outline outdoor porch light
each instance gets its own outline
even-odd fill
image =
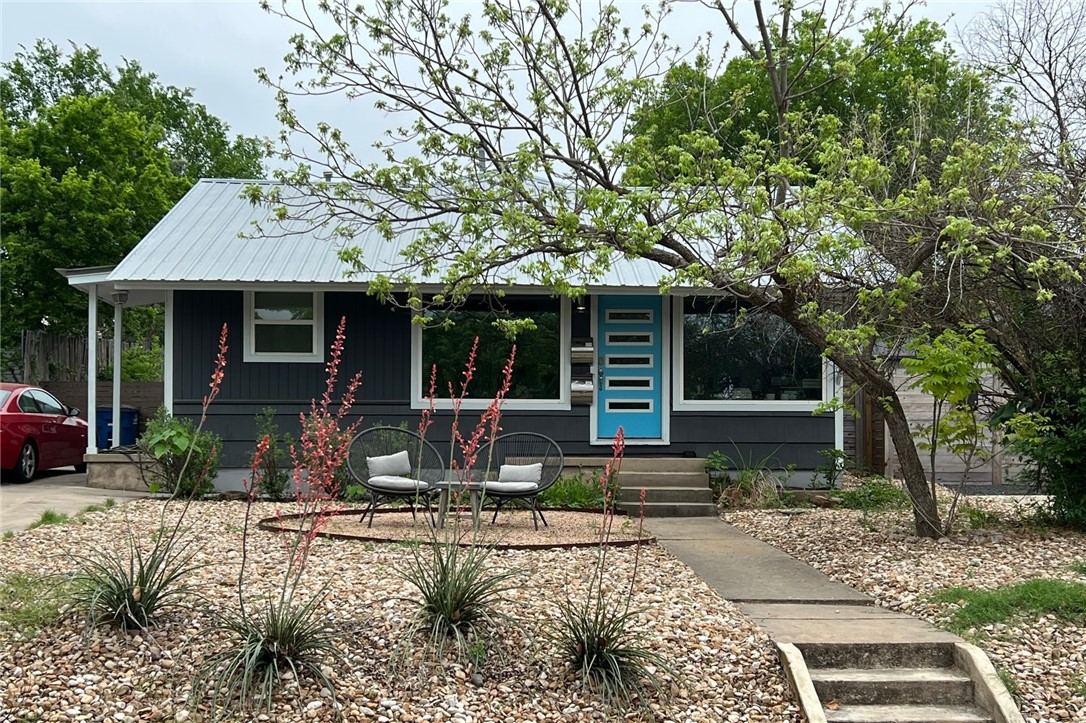
[[[123,306],[127,302],[128,296],[128,290],[117,290],[111,293],[111,297],[114,305],[119,306]]]

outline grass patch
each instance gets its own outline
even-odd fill
[[[4,532],[2,538],[5,540],[9,540],[14,539],[15,535],[14,531],[10,530]]]
[[[43,628],[55,623],[61,616],[61,607],[67,601],[70,584],[66,579],[55,576],[37,576],[18,573],[0,578],[0,637],[6,637],[13,632],[19,637],[31,637]]]
[[[1082,560],[1074,563],[1070,566],[1070,570],[1078,574],[1086,576],[1086,560]]]
[[[106,498],[101,504],[92,504],[85,507],[79,512],[77,516],[81,516],[90,513],[103,512],[117,505],[116,502],[113,498]]]
[[[953,610],[948,628],[955,632],[1030,616],[1050,614],[1062,620],[1076,624],[1086,623],[1086,585],[1078,583],[1049,579],[1034,579],[1025,582],[992,590],[984,590],[960,588],[948,588],[935,593],[931,598],[937,602],[956,603],[961,606]]]
[[[38,519],[29,525],[26,529],[34,529],[46,525],[63,524],[69,522],[70,518],[67,514],[58,512],[51,509],[47,509],[41,513]]]

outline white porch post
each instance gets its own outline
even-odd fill
[[[168,413],[173,415],[174,382],[174,290],[167,290],[165,297],[165,309],[163,351],[164,356],[163,373],[163,403]]]
[[[87,370],[87,408],[86,412],[88,425],[87,454],[93,454],[97,452],[96,439],[97,431],[96,426],[96,382],[97,350],[96,346],[97,334],[97,321],[98,287],[95,283],[90,289],[88,307],[88,322],[87,341],[88,345]]]
[[[123,335],[122,329],[123,313],[123,304],[115,299],[114,307],[113,356],[112,395],[112,432],[110,442],[110,447],[118,447],[121,443],[121,374]]]
[[[845,443],[843,396],[843,375],[840,369],[836,365],[831,363],[832,385],[834,398],[839,402],[834,412],[834,430],[835,434],[834,441],[835,448],[840,451],[844,451]]]

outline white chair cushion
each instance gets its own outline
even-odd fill
[[[486,492],[511,493],[516,493],[532,491],[538,489],[538,484],[533,482],[508,482],[497,481],[484,483]]]
[[[427,491],[430,487],[425,481],[417,480],[402,476],[390,475],[380,475],[375,477],[371,476],[367,481],[368,485],[380,490],[397,491]]]
[[[498,478],[498,482],[505,483],[532,483],[536,486],[541,481],[542,469],[542,463],[533,463],[535,464],[518,465],[504,464],[500,466]]]
[[[370,477],[391,476],[406,476],[411,474],[411,464],[408,452],[405,450],[391,455],[372,457],[366,457],[367,467]]]

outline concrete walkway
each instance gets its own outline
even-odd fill
[[[146,496],[147,493],[92,488],[86,487],[86,475],[74,472],[69,469],[41,471],[38,477],[28,485],[5,482],[0,486],[0,533],[22,530],[39,518],[42,512],[49,510],[72,515],[93,504],[100,504],[110,497],[119,502],[136,497]]]
[[[646,520],[646,526],[662,545],[687,565],[725,599],[735,604],[777,643],[954,643],[962,640],[914,617],[877,607],[873,599],[844,584],[834,581],[812,567],[716,518],[653,518]]]

